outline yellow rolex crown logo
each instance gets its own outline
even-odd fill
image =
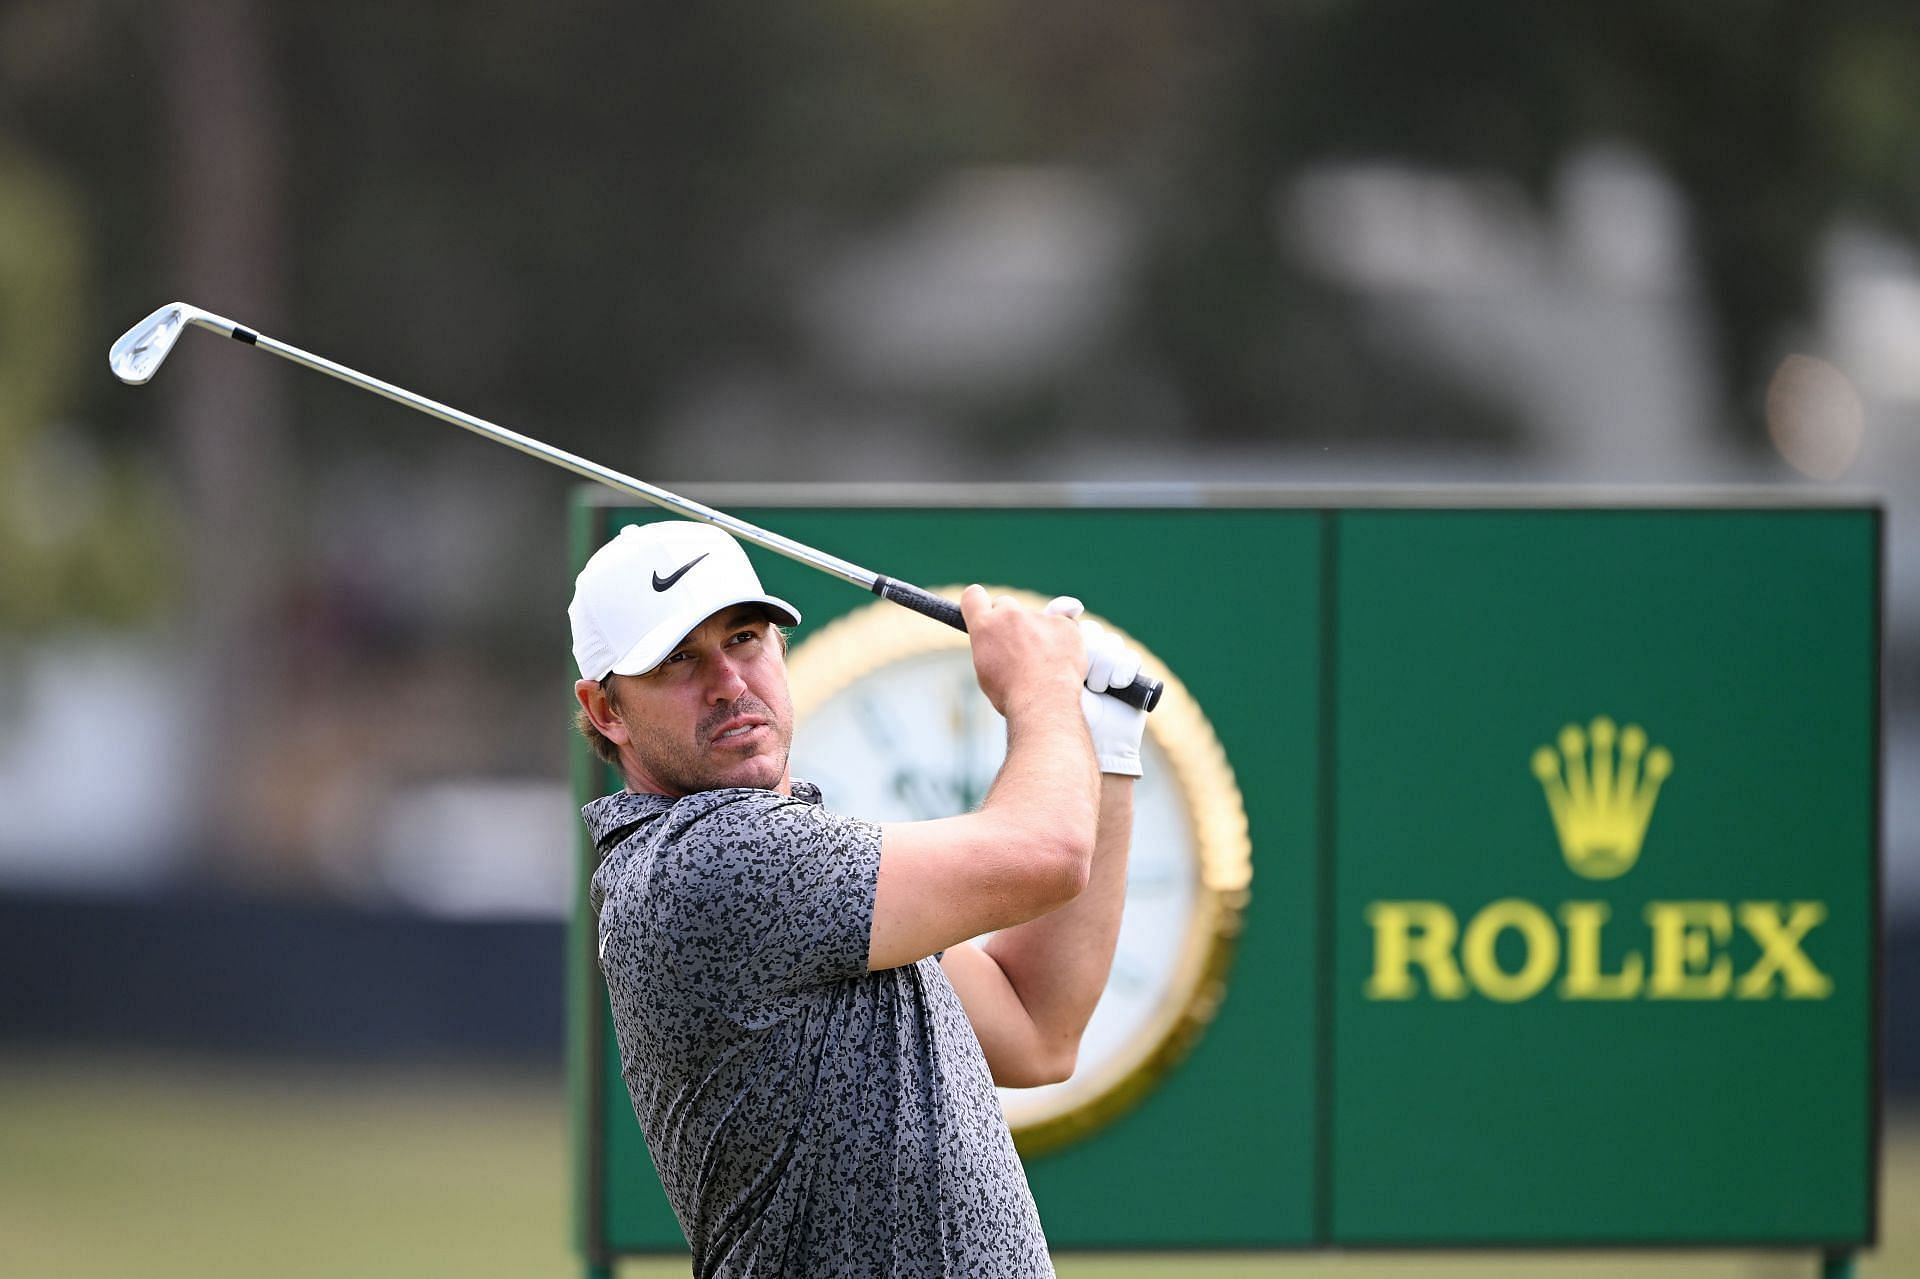
[[[1617,732],[1613,721],[1604,716],[1595,718],[1584,733],[1575,723],[1561,728],[1556,746],[1541,745],[1532,755],[1532,771],[1542,785],[1564,856],[1572,871],[1590,879],[1611,879],[1626,873],[1637,860],[1661,783],[1672,773],[1673,761],[1669,750],[1656,746],[1649,752],[1647,734],[1637,723]]]

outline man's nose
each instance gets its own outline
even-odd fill
[[[716,703],[732,701],[746,691],[747,687],[736,663],[725,652],[715,656],[708,668],[708,691],[710,700]]]

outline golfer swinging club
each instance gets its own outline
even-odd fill
[[[994,1091],[1066,1079],[1109,970],[1120,919],[1144,714],[1098,692],[1132,683],[1140,659],[1063,597],[1038,612],[972,585],[961,598],[979,686],[1008,723],[1008,758],[978,811],[932,821],[877,824],[829,811],[818,789],[788,772],[793,723],[782,627],[801,621],[793,606],[765,593],[741,546],[718,528],[673,520],[626,528],[588,561],[571,605],[580,728],[627,785],[582,810],[602,860],[591,885],[625,1083],[699,1276],[1050,1276],[1053,1272],[1037,1211]]]

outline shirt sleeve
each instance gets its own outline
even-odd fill
[[[651,898],[652,924],[681,985],[718,1006],[749,1006],[802,989],[864,975],[867,966],[881,842],[879,826],[761,789],[706,792],[676,803],[661,843]]]

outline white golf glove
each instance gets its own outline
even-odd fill
[[[1140,748],[1148,713],[1107,695],[1105,690],[1129,686],[1140,672],[1141,658],[1119,636],[1092,620],[1079,621],[1089,663],[1081,696],[1082,707],[1102,773],[1136,777],[1142,776]],[[1045,612],[1079,619],[1085,608],[1075,597],[1057,597],[1047,605]]]

